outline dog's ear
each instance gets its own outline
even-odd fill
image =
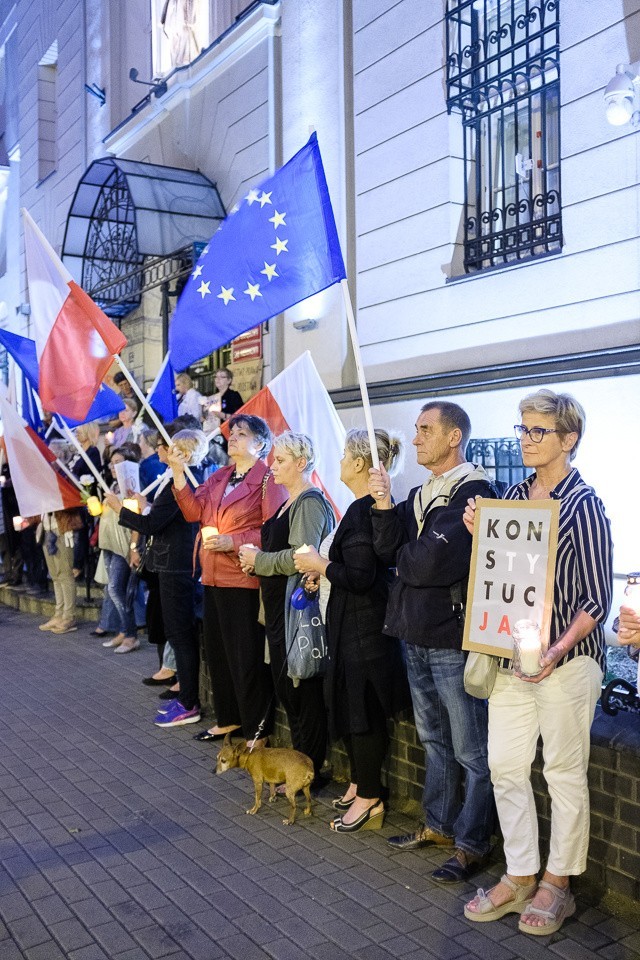
[[[236,745],[235,749],[238,756],[247,750],[247,740],[242,740]]]
[[[223,742],[223,746],[230,746],[231,744],[231,734],[227,733],[224,738]]]

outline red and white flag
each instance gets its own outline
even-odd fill
[[[39,368],[39,393],[43,408],[78,421],[84,420],[114,357],[128,342],[122,333],[73,279],[27,211],[23,210],[26,260],[30,302]]]
[[[21,515],[27,517],[69,508],[82,506],[83,502],[79,492],[71,482],[57,472],[53,465],[56,458],[46,445],[22,419],[5,397],[0,392],[0,410],[4,432],[4,439],[12,481]]]
[[[294,361],[273,379],[238,411],[259,416],[266,420],[275,436],[287,430],[308,435],[312,440],[317,459],[312,481],[324,491],[334,507],[339,519],[353,500],[352,494],[340,480],[340,462],[344,452],[345,430],[308,351]],[[223,427],[223,432],[226,436],[229,432]]]

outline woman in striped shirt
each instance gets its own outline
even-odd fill
[[[544,389],[524,398],[520,404],[521,423],[516,426],[525,466],[535,469],[534,475],[507,490],[506,500],[560,500],[559,533],[549,651],[542,658],[542,671],[535,677],[525,677],[501,668],[489,701],[489,763],[504,843],[507,871],[499,883],[487,893],[481,890],[465,908],[466,918],[476,921],[495,920],[510,912],[520,913],[519,931],[539,936],[553,934],[576,909],[568,878],[585,871],[589,835],[589,803],[587,779],[591,724],[600,690],[604,666],[604,625],[611,602],[612,578],[610,526],[601,501],[571,465],[584,431],[585,417],[583,409],[572,396]],[[536,882],[540,866],[537,816],[530,776],[539,736],[543,741],[544,774],[551,799],[551,832],[549,854],[543,880]],[[470,500],[465,517],[466,526],[473,523],[474,504]]]

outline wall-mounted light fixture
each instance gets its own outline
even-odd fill
[[[629,122],[634,126],[638,126],[640,122],[640,61],[630,65],[622,63],[617,66],[615,75],[608,83],[604,93],[606,116],[609,123],[615,126],[622,126]]]
[[[309,318],[298,320],[293,322],[293,326],[297,331],[305,332],[314,329],[318,328],[318,320]]]
[[[166,81],[161,81],[151,82],[138,80],[139,72],[135,67],[132,67],[129,72],[129,78],[132,82],[141,84],[150,87],[152,92],[156,98],[163,96],[167,91],[168,87]]]

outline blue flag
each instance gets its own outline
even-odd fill
[[[22,387],[21,394],[22,400],[21,413],[23,419],[41,438],[44,433],[44,426],[39,411],[35,393],[24,372],[22,375]]]
[[[0,330],[0,342],[11,355],[22,371],[24,376],[34,391],[38,392],[39,376],[39,368],[37,358],[35,341],[4,330]],[[114,417],[124,408],[124,404],[119,395],[102,383],[86,418],[80,422],[69,418],[63,418],[70,427],[74,427],[84,423]]]
[[[169,330],[169,344],[173,369],[180,371],[238,335],[345,278],[346,274],[316,135],[315,132],[304,147],[272,177],[248,193],[237,209],[228,216],[204,250],[180,297]]]
[[[178,415],[178,404],[175,389],[175,378],[173,369],[167,354],[147,398],[149,403],[156,413],[167,423],[175,419]]]

